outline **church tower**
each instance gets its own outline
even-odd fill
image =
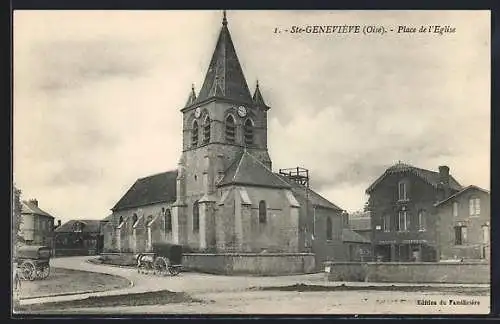
[[[222,25],[204,81],[197,96],[193,85],[190,91],[186,104],[181,110],[183,117],[183,134],[182,153],[178,166],[177,189],[177,200],[172,209],[172,218],[174,234],[174,242],[204,249],[215,245],[215,235],[209,230],[215,223],[215,210],[218,197],[217,184],[222,178],[225,172],[241,155],[245,149],[271,170],[272,165],[267,146],[267,113],[270,108],[265,103],[257,83],[253,97],[250,92],[234,47],[228,27],[228,22],[224,10]]]

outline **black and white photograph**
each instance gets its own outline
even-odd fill
[[[207,314],[259,315],[274,314],[333,315],[425,315],[490,314],[490,225],[491,12],[480,10],[219,10],[14,10],[12,18],[12,117],[12,315],[156,315]]]

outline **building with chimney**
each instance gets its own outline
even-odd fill
[[[368,207],[371,217],[373,250],[375,258],[380,261],[436,261],[440,259],[439,220],[436,204],[449,198],[464,189],[456,179],[451,175],[447,166],[440,166],[438,172],[420,168],[399,162],[389,168],[369,186],[366,192],[369,196]]]
[[[46,245],[52,247],[53,234],[54,230],[54,217],[40,208],[37,199],[32,199],[21,202],[21,208],[22,222],[20,225],[20,231],[24,240],[25,244],[32,245]]]
[[[171,242],[188,246],[194,250],[222,253],[233,252],[247,253],[264,252],[289,253],[314,252],[318,266],[324,260],[344,257],[342,238],[343,210],[314,191],[309,186],[309,171],[300,167],[274,171],[268,148],[268,115],[271,108],[266,104],[258,82],[252,95],[243,74],[228,27],[228,22],[224,11],[221,29],[200,91],[196,93],[194,86],[190,89],[186,105],[179,110],[182,114],[182,150],[177,169],[138,179],[112,209],[112,219],[104,228],[104,250],[136,252],[150,249],[152,242]]]

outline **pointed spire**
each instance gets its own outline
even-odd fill
[[[193,82],[190,93],[189,94],[188,99],[186,103],[185,107],[187,107],[194,103],[196,100],[196,95],[194,85],[194,83]]]
[[[198,96],[197,103],[215,96],[234,100],[243,103],[252,104],[252,98],[232,41],[227,25],[226,11],[223,11],[222,27],[203,83]]]
[[[222,24],[223,26],[227,26],[227,23],[226,10],[223,10],[223,17]]]
[[[266,105],[262,95],[260,91],[258,79],[256,83],[256,88],[253,97],[253,102],[260,107],[262,107],[268,109],[270,108]]]

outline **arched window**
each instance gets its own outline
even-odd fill
[[[211,121],[209,116],[207,115],[204,121],[203,130],[203,144],[207,144],[210,142],[211,132]]]
[[[119,224],[122,224],[123,222],[123,216],[120,216],[119,220]]]
[[[330,217],[327,217],[326,220],[326,239],[328,240],[332,240],[332,232],[333,230],[332,225],[332,221]]]
[[[254,138],[253,126],[253,122],[249,119],[248,118],[245,122],[244,127],[244,131],[245,143],[246,145],[250,145],[253,144]]]
[[[199,232],[199,205],[198,201],[195,201],[193,204],[193,213],[192,211],[193,217],[193,232]]]
[[[132,218],[133,224],[134,226],[137,222],[138,218],[137,214],[134,213]]]
[[[236,134],[235,120],[234,119],[230,114],[226,119],[225,122],[225,133],[226,141],[229,143],[233,143],[235,142]]]
[[[264,224],[267,222],[267,211],[266,202],[263,200],[262,199],[259,203],[259,223]]]
[[[165,216],[165,232],[167,232],[167,233],[172,231],[172,220],[171,213],[169,209],[167,209],[164,214]]]
[[[191,140],[192,146],[197,146],[198,144],[198,131],[199,133],[198,126],[198,122],[195,120],[193,123],[192,132],[191,136],[192,134]]]

